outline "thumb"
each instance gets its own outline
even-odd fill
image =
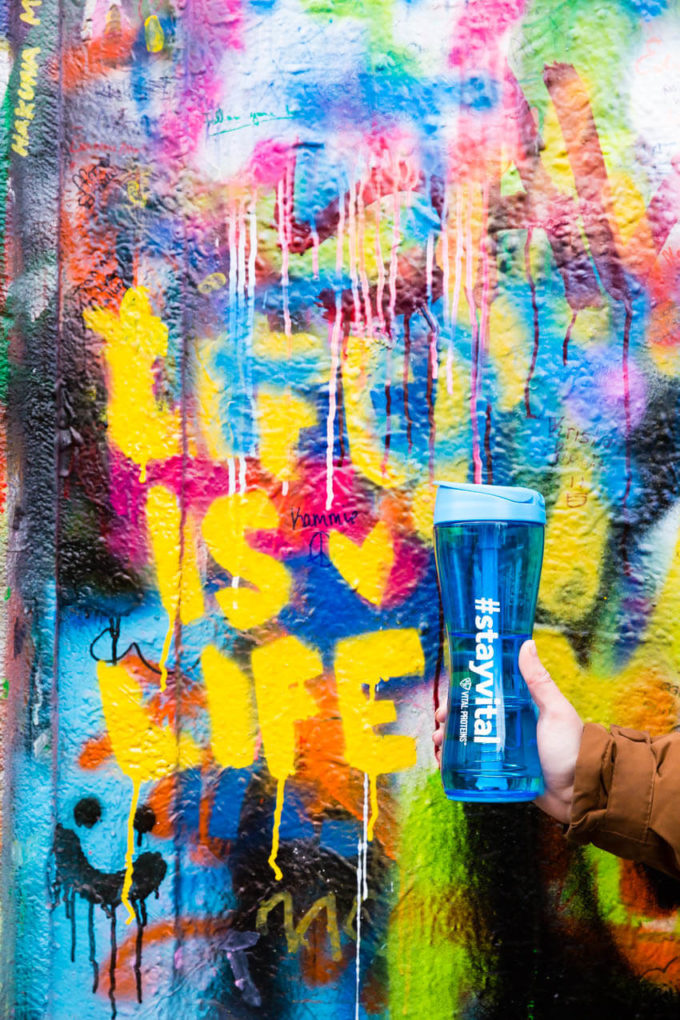
[[[538,657],[536,646],[534,640],[523,642],[519,655],[519,667],[530,693],[540,712],[547,712],[558,709],[563,703],[563,696],[547,670]]]

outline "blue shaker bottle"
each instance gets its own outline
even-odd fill
[[[542,494],[527,488],[441,482],[437,492],[434,521],[436,563],[450,653],[451,678],[441,774],[446,795],[453,800],[483,802],[530,801],[544,791],[536,741],[536,709],[517,665],[521,643],[531,637],[543,555],[545,509]]]

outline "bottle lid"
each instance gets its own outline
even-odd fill
[[[545,505],[543,496],[536,490],[520,487],[462,483],[439,481],[434,512],[434,524],[454,523],[468,521],[511,521],[545,524]]]

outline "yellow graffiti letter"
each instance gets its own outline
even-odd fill
[[[129,288],[122,300],[119,315],[102,308],[87,308],[83,314],[86,325],[106,340],[105,355],[109,370],[108,429],[113,442],[128,457],[140,466],[140,481],[145,481],[148,461],[167,459],[178,454],[180,449],[180,427],[178,414],[162,407],[154,392],[154,364],[168,355],[168,330],[159,317],[153,314],[145,287]]]
[[[274,528],[278,525],[278,514],[263,492],[253,491],[246,494],[218,497],[211,505],[203,521],[202,531],[211,553],[218,563],[232,575],[231,586],[216,593],[216,599],[229,622],[238,629],[247,629],[261,624],[275,616],[285,605],[289,598],[291,583],[288,572],[284,566],[272,557],[252,549],[246,538],[246,532]]]
[[[349,765],[369,774],[371,786],[371,814],[367,836],[371,840],[378,811],[377,798],[377,775],[401,770],[416,764],[416,748],[414,739],[404,735],[380,735],[374,732],[374,726],[394,722],[397,718],[395,704],[389,700],[375,700],[375,690],[378,682],[411,674],[421,674],[424,669],[424,657],[417,631],[412,629],[377,632],[341,641],[336,647],[335,666],[338,698],[345,736],[345,757]],[[363,691],[364,684],[369,686],[368,699]]]
[[[269,861],[278,879],[282,874],[276,863],[278,848],[278,834],[283,804],[283,791],[286,777],[293,774],[295,766],[295,722],[317,715],[318,706],[304,686],[305,682],[322,673],[323,665],[317,652],[307,647],[294,637],[286,636],[252,652],[252,663],[258,710],[265,754],[270,773],[277,779],[277,794],[272,849]]]
[[[217,763],[223,767],[243,768],[249,766],[254,761],[254,745],[255,733],[251,695],[251,684],[249,679],[232,660],[223,655],[212,645],[203,650],[201,661],[211,723],[211,738],[213,755]]]

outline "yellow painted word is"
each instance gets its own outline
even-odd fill
[[[12,138],[12,151],[23,157],[28,156],[29,133],[28,128],[35,115],[35,87],[37,83],[38,69],[37,59],[40,52],[40,47],[33,47],[23,49],[20,71],[20,79],[18,93],[18,102],[14,109],[15,118],[14,123],[14,132]]]

